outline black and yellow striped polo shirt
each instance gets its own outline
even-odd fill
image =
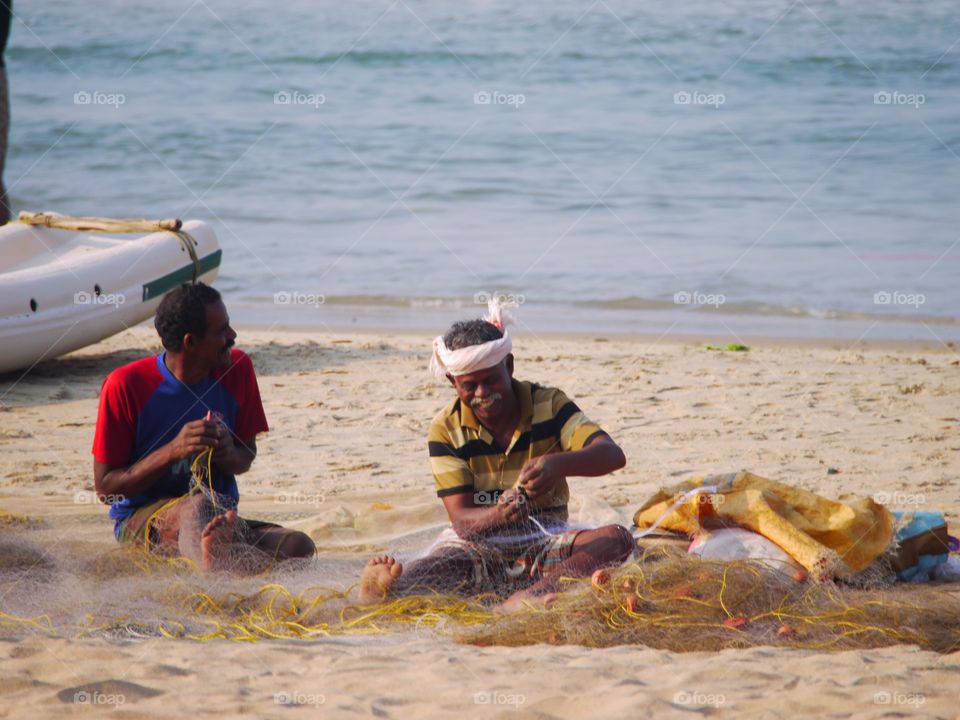
[[[547,454],[581,449],[604,431],[594,423],[559,389],[513,380],[512,384],[520,404],[520,421],[508,448],[503,448],[479,422],[472,410],[457,399],[441,411],[431,423],[428,438],[431,466],[439,497],[466,492],[474,493],[480,504],[496,501],[502,491],[517,486],[521,470],[532,459]],[[569,497],[569,490],[566,480],[562,478],[551,492],[535,501],[536,507],[541,510],[566,508]]]

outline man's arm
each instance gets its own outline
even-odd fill
[[[607,474],[625,466],[626,458],[621,448],[607,434],[597,434],[587,446],[579,450],[545,455],[536,458],[527,464],[521,472],[520,483],[532,500],[549,493],[561,478],[576,476],[593,477]]]
[[[145,456],[129,467],[117,466],[94,460],[94,490],[102,501],[107,496],[118,497],[131,497],[143,493],[164,476],[173,463],[196,454],[210,447],[216,447],[219,441],[217,423],[203,419],[186,423],[176,437],[170,442]]]
[[[490,505],[475,505],[474,494],[470,492],[460,493],[441,497],[455,531],[459,537],[466,539],[481,537],[498,527],[527,520],[528,514],[528,507],[526,500],[518,490],[512,489],[502,493],[497,503]]]

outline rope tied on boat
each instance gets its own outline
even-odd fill
[[[190,234],[183,230],[172,231],[178,238],[182,245],[189,255],[193,264],[193,275],[191,283],[196,284],[199,278],[202,273],[201,269],[200,260],[196,251],[198,243]]]

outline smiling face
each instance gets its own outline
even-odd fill
[[[461,402],[469,406],[482,424],[488,427],[496,425],[506,407],[511,407],[514,403],[504,402],[513,397],[514,393],[511,381],[513,374],[513,356],[509,355],[496,366],[460,376],[447,376],[457,393]]]
[[[225,306],[222,301],[206,304],[206,332],[201,336],[189,333],[184,337],[184,350],[209,369],[230,367],[231,363],[231,356],[230,349],[234,346],[237,335],[230,325],[229,317]]]

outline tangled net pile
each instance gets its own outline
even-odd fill
[[[30,565],[35,607],[42,605],[44,586],[59,581],[58,594],[74,608],[96,588],[102,588],[95,611],[64,613],[65,606],[34,615],[0,611],[0,635],[43,634],[60,636],[163,637],[204,641],[218,639],[241,641],[288,638],[309,639],[408,633],[479,645],[575,644],[592,647],[635,644],[675,651],[707,651],[763,645],[832,650],[881,647],[903,642],[945,654],[960,649],[960,595],[947,585],[884,585],[857,587],[801,582],[751,561],[706,562],[669,547],[649,550],[638,560],[616,570],[600,587],[589,579],[568,579],[553,606],[503,616],[492,611],[493,596],[468,598],[424,592],[366,608],[352,603],[349,587],[335,588],[302,584],[316,579],[316,564],[264,585],[262,579],[203,575],[184,559],[166,559],[122,547],[84,562],[69,576],[39,555],[32,561],[24,555],[25,546],[0,543],[0,597],[17,581],[21,599],[26,589],[22,570]],[[356,566],[340,576],[357,578]]]
[[[960,593],[929,585],[892,585],[867,588],[803,582],[753,561],[711,562],[693,559],[679,551],[663,548],[646,553],[640,561],[619,569],[601,589],[578,580],[573,591],[560,596],[551,609],[501,620],[470,635],[470,643],[516,646],[535,643],[576,644],[592,647],[637,644],[678,652],[707,651],[767,645],[826,650],[842,650],[910,644],[945,654],[960,649]]]

